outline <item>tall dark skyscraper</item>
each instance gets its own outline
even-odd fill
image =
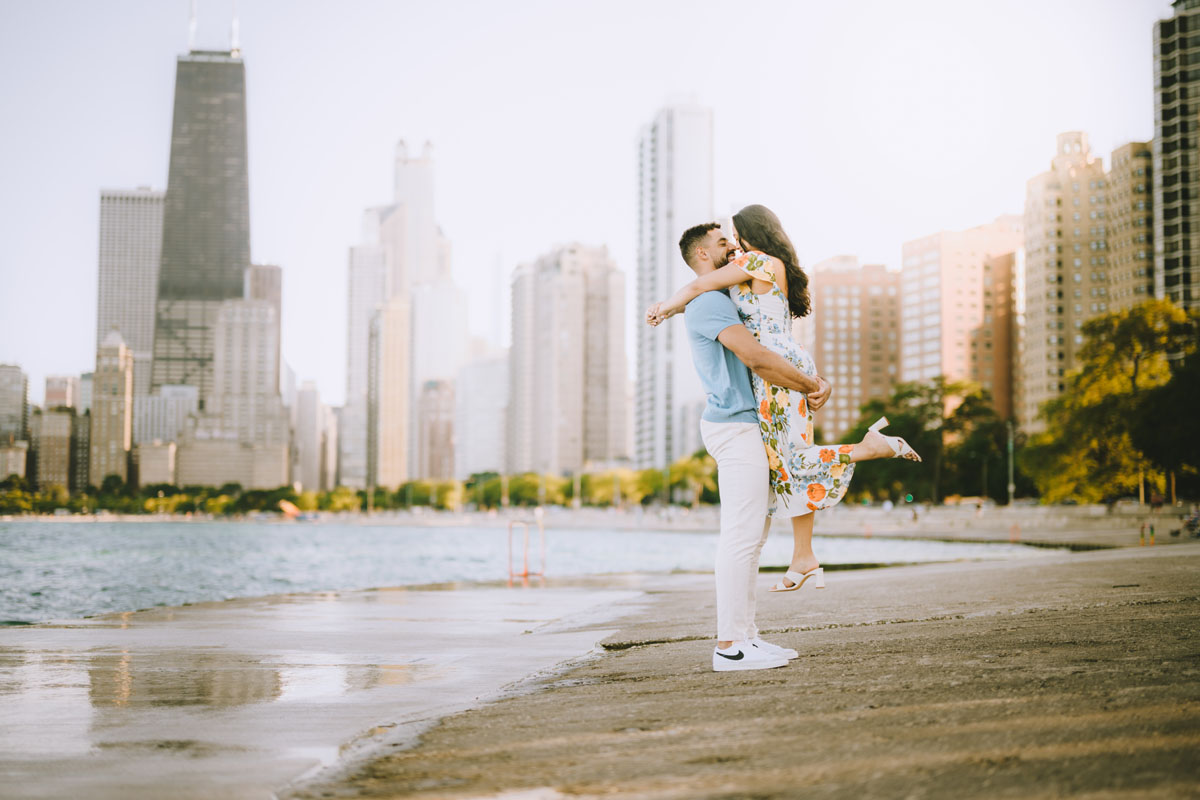
[[[237,50],[229,52],[195,51],[178,58],[169,171],[163,222],[163,236],[155,319],[152,385],[183,384],[197,386],[202,404],[212,392],[214,327],[222,300],[243,297],[245,270],[250,266],[245,68]]]
[[[1194,65],[1200,56],[1200,0],[1174,0],[1174,16],[1157,22],[1154,27],[1155,133],[1152,149],[1153,200],[1135,199],[1139,218],[1153,214],[1154,277],[1155,295],[1189,308],[1200,308],[1200,138],[1200,70]]]

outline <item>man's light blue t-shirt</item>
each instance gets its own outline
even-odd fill
[[[737,357],[717,340],[718,335],[729,326],[742,323],[731,298],[724,291],[709,291],[698,296],[686,306],[684,314],[693,360],[707,394],[707,403],[701,419],[716,423],[739,422],[758,423],[749,370]]]

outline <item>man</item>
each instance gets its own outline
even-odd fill
[[[724,291],[704,292],[689,303],[684,313],[693,360],[707,395],[701,423],[702,439],[709,454],[716,460],[721,501],[720,535],[716,565],[717,617],[717,645],[713,655],[713,670],[722,671],[763,669],[784,666],[797,652],[762,641],[755,624],[755,592],[760,554],[770,527],[769,504],[770,498],[768,461],[759,428],[755,402],[748,368],[771,384],[806,393],[810,407],[818,410],[830,396],[829,382],[802,373],[785,358],[761,345],[741,322],[733,302]],[[725,265],[737,249],[715,222],[696,226],[683,233],[679,247],[686,262],[699,277]]]

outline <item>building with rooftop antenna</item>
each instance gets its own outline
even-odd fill
[[[243,298],[245,271],[250,265],[245,69],[239,54],[233,49],[226,51],[191,50],[178,58],[168,181],[164,204],[161,261],[158,278],[151,387],[175,384],[197,385],[202,403],[212,394],[214,329],[223,300]],[[191,30],[194,39],[194,5]]]

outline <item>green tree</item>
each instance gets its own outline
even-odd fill
[[[641,503],[642,495],[638,488],[637,473],[627,468],[619,468],[585,476],[583,497],[586,503],[597,506],[608,506],[617,504],[618,498],[621,505]]]
[[[432,487],[432,505],[442,510],[456,510],[463,504],[465,495],[463,485],[460,481],[449,480],[436,482]]]
[[[294,505],[302,511],[309,512],[318,511],[320,503],[320,498],[318,493],[310,490],[302,492],[295,498]]]
[[[1177,490],[1189,496],[1200,495],[1200,416],[1196,412],[1197,397],[1200,397],[1200,353],[1194,349],[1184,359],[1179,368],[1173,372],[1168,383],[1146,391],[1141,395],[1131,429],[1133,445],[1158,467],[1180,481]]]
[[[692,508],[698,506],[702,493],[706,490],[714,490],[716,486],[716,461],[705,451],[701,450],[689,456],[682,457],[671,464],[668,472],[671,490],[684,490],[690,495]]]
[[[1142,481],[1149,480],[1154,487],[1163,488],[1163,475],[1156,474],[1155,465],[1134,443],[1132,433],[1141,415],[1154,412],[1142,406],[1149,392],[1170,382],[1169,356],[1196,350],[1195,320],[1167,301],[1149,300],[1130,309],[1097,317],[1083,324],[1084,344],[1079,352],[1080,367],[1067,377],[1067,389],[1040,409],[1047,430],[1034,438],[1024,452],[1024,463],[1036,482],[1045,502],[1059,502],[1070,499],[1082,502],[1109,501],[1126,494],[1136,494]]]
[[[0,485],[0,513],[16,515],[32,513],[33,509],[33,496],[14,482],[10,483],[6,478],[5,482],[11,489]]]
[[[346,486],[339,486],[329,492],[322,493],[319,504],[320,509],[334,512],[349,511],[356,511],[362,509],[362,501],[358,493]]]
[[[650,468],[641,470],[636,473],[635,490],[636,494],[640,495],[638,501],[644,505],[648,505],[661,498],[663,490],[663,470]]]

